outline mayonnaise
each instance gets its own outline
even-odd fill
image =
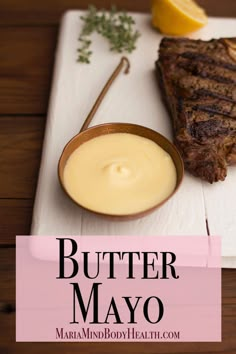
[[[125,133],[115,133],[100,136],[92,139],[86,142],[79,147],[72,153],[67,162],[64,171],[64,184],[67,191],[72,198],[82,206],[96,212],[114,215],[129,215],[144,211],[160,203],[170,195],[176,187],[177,175],[175,166],[171,156],[158,145],[151,140],[133,134]]]

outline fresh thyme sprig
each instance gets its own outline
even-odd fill
[[[90,49],[91,43],[90,36],[94,31],[100,34],[108,40],[110,44],[110,50],[119,53],[126,52],[130,53],[136,49],[136,44],[137,40],[140,36],[139,31],[134,29],[135,22],[134,19],[125,12],[118,12],[115,6],[112,6],[110,12],[106,12],[105,10],[100,11],[99,12],[95,6],[91,5],[88,9],[86,16],[80,16],[84,23],[79,39],[81,45],[78,51],[78,61],[85,63],[90,63],[90,59],[92,52]]]

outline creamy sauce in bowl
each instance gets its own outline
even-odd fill
[[[159,204],[171,195],[175,189],[177,181],[177,174],[174,162],[169,154],[152,140],[134,134],[126,133],[116,133],[98,136],[84,143],[80,146],[71,154],[66,163],[64,170],[63,178],[65,189],[72,199],[82,206],[95,212],[113,215],[129,215],[145,211]]]

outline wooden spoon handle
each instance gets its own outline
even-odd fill
[[[119,64],[105,85],[97,99],[92,108],[90,112],[84,122],[80,131],[80,133],[87,129],[92,120],[100,105],[105,96],[112,84],[119,74],[123,68],[124,65],[126,65],[125,74],[127,74],[129,73],[130,65],[128,58],[124,57],[122,57],[120,62]]]

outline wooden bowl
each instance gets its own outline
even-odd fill
[[[152,212],[168,201],[177,191],[182,181],[184,173],[184,168],[183,161],[177,149],[170,141],[160,134],[146,127],[134,124],[124,123],[108,123],[95,126],[87,129],[78,134],[68,142],[63,151],[58,164],[58,173],[60,184],[67,195],[79,206],[88,211],[98,215],[117,220],[127,220],[140,218]],[[134,214],[124,215],[113,215],[96,212],[82,206],[69,195],[65,187],[63,178],[65,165],[69,157],[78,147],[89,140],[99,136],[114,133],[128,133],[140,136],[151,140],[165,150],[171,157],[175,165],[177,174],[177,180],[175,189],[171,195],[160,203],[149,209]]]

